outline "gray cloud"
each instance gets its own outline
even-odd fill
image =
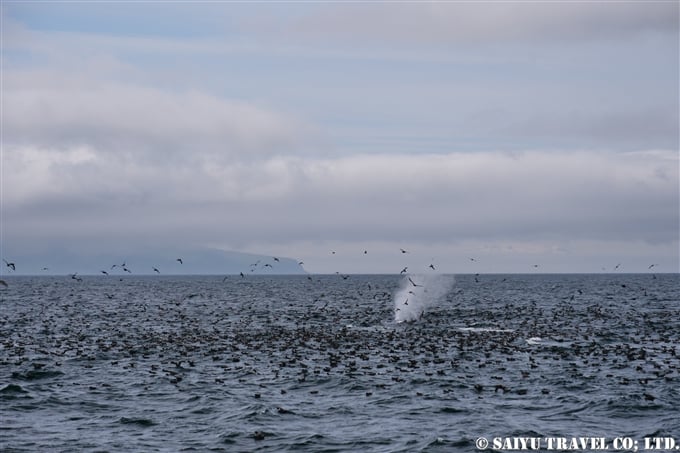
[[[535,258],[572,263],[571,269],[591,257],[618,259],[617,254],[628,254],[640,262],[657,257],[670,270],[676,270],[678,239],[677,69],[665,57],[678,57],[667,37],[677,30],[676,4],[576,3],[532,3],[322,4],[273,22],[274,27],[243,37],[243,41],[105,36],[39,32],[20,27],[9,33],[12,52],[29,58],[10,59],[3,76],[2,232],[5,254],[53,247],[102,253],[146,247],[205,246],[307,258],[312,271],[338,271],[328,251],[336,248],[345,271],[391,271],[398,245],[414,250],[408,259],[423,266],[434,258],[449,272],[468,255],[481,255],[493,263],[530,262]],[[372,261],[358,263],[351,251],[371,249]],[[434,49],[442,59],[417,59]],[[138,60],[146,54],[158,58],[148,66]],[[347,46],[352,40],[363,43],[358,51]],[[307,46],[300,37],[321,37]],[[645,71],[629,71],[638,63]]]
[[[379,4],[342,4],[327,8],[321,8],[300,19],[295,25],[295,31],[330,40],[336,39],[408,46],[415,43],[435,45],[500,43],[541,40],[546,41],[577,41],[597,39],[615,39],[642,33],[678,33],[678,4],[671,2],[563,2],[450,2]]]

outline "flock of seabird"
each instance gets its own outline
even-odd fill
[[[606,294],[592,303],[573,306],[574,292],[549,309],[534,303],[508,303],[503,307],[489,300],[474,306],[475,301],[427,314],[426,322],[393,329],[379,328],[389,310],[385,303],[393,298],[389,287],[363,282],[356,285],[340,287],[349,292],[338,299],[331,297],[332,285],[319,294],[315,285],[297,288],[296,296],[307,295],[315,308],[283,303],[271,311],[240,299],[253,293],[240,293],[224,299],[223,293],[190,293],[171,303],[143,301],[136,307],[112,300],[131,312],[114,312],[96,325],[102,330],[96,337],[88,332],[96,327],[82,312],[89,310],[70,298],[42,308],[35,322],[43,325],[47,338],[42,342],[50,358],[30,359],[22,338],[6,337],[3,341],[4,361],[17,369],[12,376],[21,382],[39,378],[49,369],[58,369],[67,356],[91,360],[107,356],[108,365],[146,376],[181,389],[185,378],[193,373],[204,373],[217,385],[229,385],[230,379],[238,379],[240,384],[248,386],[248,376],[258,377],[257,389],[251,397],[263,401],[275,394],[281,397],[300,388],[307,381],[335,376],[348,383],[348,392],[357,387],[367,398],[392,386],[408,386],[415,380],[426,383],[434,376],[439,384],[414,391],[419,398],[435,391],[444,398],[449,392],[474,398],[501,395],[547,395],[559,387],[588,381],[591,374],[622,388],[634,388],[642,403],[656,400],[653,382],[677,382],[680,378],[680,357],[674,332],[658,328],[671,321],[656,313],[623,319],[607,310]],[[631,343],[598,341],[602,323],[616,329],[616,322],[630,331]],[[504,328],[473,331],[452,329],[451,318],[487,325],[503,324]],[[564,344],[542,349],[541,338],[557,337]],[[271,262],[250,264],[250,271],[270,267],[280,259],[273,256]],[[413,289],[423,286],[404,267],[402,271]],[[269,435],[260,429],[249,436],[261,441]],[[131,273],[126,262],[110,267]],[[291,414],[291,409],[277,405],[278,415]],[[56,332],[64,316],[73,322]],[[6,268],[16,272],[16,263],[5,261]],[[609,291],[633,290],[622,285]],[[235,285],[253,290],[257,286]],[[76,272],[70,278],[82,281]],[[316,396],[319,391],[316,387],[309,395]],[[104,294],[108,300],[114,299],[113,294]],[[556,294],[559,287],[545,293]],[[537,339],[532,343],[525,341],[529,337]]]

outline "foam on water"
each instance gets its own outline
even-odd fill
[[[400,287],[394,295],[394,320],[398,323],[415,321],[421,317],[426,309],[434,305],[444,297],[451,289],[455,281],[454,277],[450,275],[434,274],[425,275],[421,274],[405,275],[400,284]]]

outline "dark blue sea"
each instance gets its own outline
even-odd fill
[[[0,450],[6,452],[179,452],[183,451],[268,452],[472,452],[479,448],[508,450],[516,438],[539,438],[538,450],[547,451],[547,439],[601,438],[612,452],[629,445],[640,451],[680,439],[680,279],[678,274],[644,274],[550,275],[427,275],[220,276],[88,277],[3,277],[9,286],[0,286]],[[588,447],[562,442],[559,451],[591,451]]]

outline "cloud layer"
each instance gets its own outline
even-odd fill
[[[399,246],[412,251],[402,258],[423,269],[435,261],[442,271],[522,271],[538,260],[553,271],[599,270],[603,262],[627,258],[643,271],[650,260],[663,262],[666,271],[678,271],[678,18],[676,4],[513,3],[351,4],[300,5],[278,16],[278,6],[215,5],[209,18],[198,8],[185,11],[205,19],[200,30],[184,23],[183,34],[144,35],[130,18],[147,10],[118,5],[103,34],[75,22],[65,26],[69,6],[19,7],[5,10],[3,70],[2,227],[3,256],[61,246],[88,254],[145,247],[204,246],[298,257],[318,272],[392,272]],[[470,256],[481,257],[484,267],[470,268]],[[90,5],[77,15],[88,17]]]

